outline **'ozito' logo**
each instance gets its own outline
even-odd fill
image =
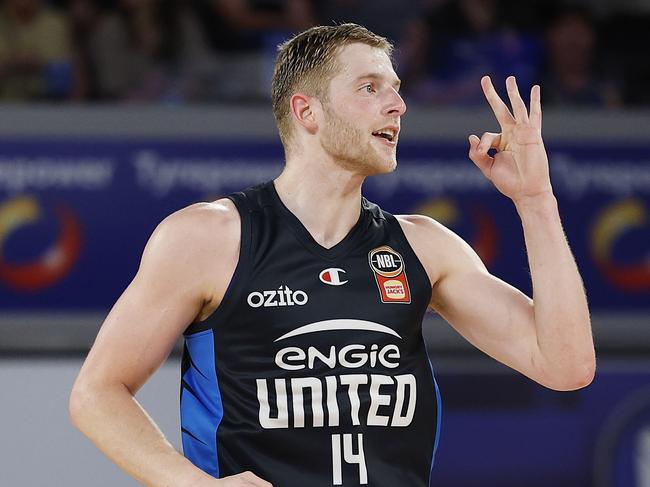
[[[402,257],[391,248],[387,246],[382,246],[371,251],[369,257],[371,268],[380,275],[384,277],[394,277],[400,274],[403,270],[403,264]]]
[[[267,307],[290,306],[296,305],[301,306],[306,304],[308,300],[308,295],[302,290],[293,291],[287,285],[281,286],[276,290],[266,290],[261,292],[255,291],[250,293],[247,298],[247,302],[252,308]]]

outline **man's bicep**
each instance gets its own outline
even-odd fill
[[[435,288],[432,306],[462,335],[478,348],[502,362],[503,352],[524,352],[535,336],[532,305],[530,299],[515,288],[484,271],[476,270],[448,276]]]
[[[182,233],[177,226],[162,223],[154,233],[146,246],[137,274],[110,311],[102,326],[81,373],[86,379],[102,382],[122,383],[134,394],[168,356],[179,336],[198,314],[204,302],[203,290],[195,261],[199,257],[184,245]]]
[[[182,332],[192,320],[196,313],[196,308],[192,302],[184,300],[181,296],[170,294],[166,298],[152,290],[148,282],[140,282],[137,277],[129,286],[118,300],[104,322],[87,360],[88,365],[96,368],[96,373],[105,380],[123,382],[134,394],[167,357]]]
[[[501,362],[527,375],[533,373],[536,345],[536,333],[532,300],[519,290],[490,274],[473,250],[464,242],[454,239],[455,243],[450,243],[449,267],[433,288],[431,306],[455,329],[474,346]]]
[[[456,234],[430,218],[418,215],[398,216],[398,218],[409,242],[422,262],[433,285],[430,305],[455,329],[474,346],[501,362],[529,376],[535,373],[531,367],[536,357],[537,344],[532,301],[517,289],[490,274],[474,250]]]

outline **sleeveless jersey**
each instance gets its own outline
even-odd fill
[[[300,222],[282,203],[272,181],[229,196],[241,215],[241,240],[239,261],[221,305],[206,321],[193,323],[185,332],[180,403],[183,452],[195,465],[218,479],[248,470],[279,487],[329,486],[428,487],[440,426],[440,397],[422,336],[422,320],[431,295],[431,282],[394,216],[362,198],[359,221],[342,241],[328,250],[318,244]]]

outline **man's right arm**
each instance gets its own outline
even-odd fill
[[[156,486],[232,486],[271,486],[249,472],[220,480],[215,479],[199,469],[174,449],[135,398],[135,394],[166,359],[183,331],[193,320],[205,318],[218,304],[225,292],[238,260],[240,229],[239,215],[230,201],[222,200],[216,203],[193,205],[166,218],[155,230],[145,248],[137,274],[109,313],[74,385],[70,399],[70,413],[72,421],[98,448],[127,473],[145,485]]]

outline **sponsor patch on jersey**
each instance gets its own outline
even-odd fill
[[[346,284],[348,281],[341,275],[346,273],[346,271],[340,268],[327,268],[322,271],[319,275],[320,281],[326,284],[334,286],[340,286]]]
[[[403,259],[400,254],[388,246],[383,246],[371,250],[368,255],[370,268],[372,269],[379,291],[381,299],[383,303],[405,303],[407,304],[411,302],[410,292]]]
[[[286,285],[282,285],[276,290],[253,291],[248,295],[247,300],[248,305],[253,308],[270,307],[302,306],[306,304],[308,300],[308,296],[304,291],[300,290],[295,291],[291,289]]]

